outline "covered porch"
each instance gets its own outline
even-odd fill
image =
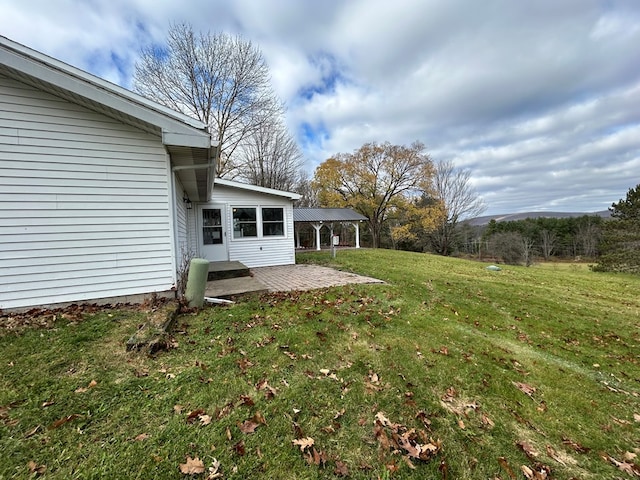
[[[330,243],[333,241],[336,227],[337,225],[353,227],[354,232],[353,247],[360,248],[360,223],[368,218],[348,208],[293,208],[293,214],[296,243],[296,249],[301,249],[307,247],[302,245],[300,232],[302,225],[309,225],[314,229],[313,244],[309,246],[317,250],[321,250],[321,231],[323,227],[329,230]]]

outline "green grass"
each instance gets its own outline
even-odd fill
[[[322,263],[386,280],[387,285],[357,285],[306,292],[253,297],[229,307],[213,307],[179,318],[175,348],[152,357],[125,351],[125,342],[144,320],[143,311],[107,311],[86,316],[83,322],[58,321],[53,328],[0,332],[0,478],[29,478],[39,475],[27,465],[46,466],[43,478],[182,478],[179,467],[189,457],[201,459],[208,469],[217,458],[225,478],[336,478],[341,465],[351,478],[405,478],[494,479],[525,478],[520,467],[549,468],[554,479],[633,478],[605,459],[607,455],[619,461],[640,445],[640,305],[638,277],[597,273],[569,265],[543,264],[528,268],[504,266],[502,272],[488,272],[483,263],[404,252],[362,250],[339,252],[335,260],[326,253],[304,254],[297,261]],[[375,418],[378,411],[394,423],[421,433],[420,443],[440,441],[441,449],[430,461],[406,461],[402,453],[389,450],[376,436]],[[307,461],[293,439],[313,437],[316,453],[324,455],[324,465]],[[253,433],[242,433],[240,426],[258,413],[264,418]],[[200,408],[213,419],[206,425],[197,417],[189,424],[188,414]],[[69,421],[52,429],[56,421],[72,416]],[[257,389],[266,380],[273,390]],[[536,388],[526,394],[516,386]]]

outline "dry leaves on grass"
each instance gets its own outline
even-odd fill
[[[238,424],[238,427],[242,433],[249,434],[254,433],[257,428],[261,425],[266,425],[266,421],[263,415],[259,411],[252,417],[243,422]]]
[[[274,397],[277,393],[277,389],[269,385],[268,381],[265,379],[261,379],[256,385],[256,389],[259,391],[263,391],[266,399],[270,399]]]
[[[303,437],[292,440],[292,445],[299,447],[306,462],[311,465],[321,466],[323,467],[326,465],[328,458],[325,452],[321,450],[320,451],[315,448],[315,440],[310,437]]]
[[[624,460],[620,461],[604,452],[600,454],[604,460],[610,463],[615,466],[621,471],[633,477],[640,477],[640,465],[633,462],[634,457],[630,458],[627,456]]]
[[[204,462],[197,457],[193,458],[187,456],[185,463],[179,465],[180,472],[185,475],[198,475],[204,473],[205,469]]]
[[[204,409],[197,409],[188,413],[186,420],[187,424],[192,424],[199,420],[201,426],[205,426],[210,424],[212,420],[211,416],[205,413]],[[175,411],[175,406],[174,409]]]
[[[536,394],[536,388],[532,386],[525,383],[519,382],[512,382],[516,387],[517,388],[531,398],[535,392]]]
[[[27,467],[31,475],[43,475],[46,471],[47,466],[38,464],[34,461],[30,461],[27,463]]]
[[[63,425],[76,419],[82,417],[78,414],[71,414],[56,421],[48,427],[48,430],[50,430],[58,428]]]
[[[428,437],[424,430],[409,429],[405,426],[392,422],[385,416],[383,412],[378,412],[375,417],[374,428],[375,437],[383,450],[387,450],[393,453],[397,452],[405,455],[407,463],[412,467],[411,460],[417,460],[428,461],[435,457],[441,450],[442,446],[440,440],[434,440]]]
[[[97,386],[97,381],[95,380],[91,380],[87,387],[80,387],[75,390],[75,393],[84,393],[88,391],[88,390]]]

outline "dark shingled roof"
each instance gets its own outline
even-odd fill
[[[350,222],[367,220],[368,218],[347,208],[293,208],[293,216],[294,222],[312,222],[316,223],[321,222]]]

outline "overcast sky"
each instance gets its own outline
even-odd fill
[[[603,211],[640,182],[640,1],[634,0],[93,0],[0,0],[0,34],[130,89],[134,66],[142,46],[164,42],[170,23],[190,22],[196,30],[240,34],[256,43],[269,63],[275,90],[288,107],[287,122],[304,153],[308,172],[333,154],[350,152],[371,141],[409,144],[417,139],[425,143],[434,160],[453,160],[457,167],[470,169],[473,185],[488,206],[486,214],[532,211]]]

